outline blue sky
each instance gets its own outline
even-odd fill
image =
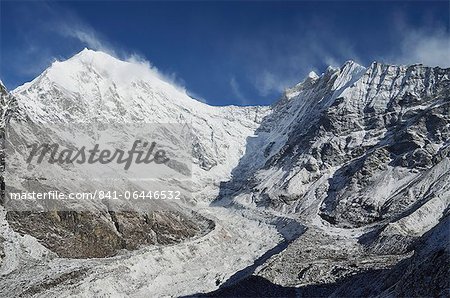
[[[312,70],[321,73],[328,65],[339,66],[349,58],[367,66],[374,60],[399,64],[423,63],[434,66],[450,67],[449,2],[389,1],[312,2],[304,1],[278,2],[204,2],[102,1],[62,1],[56,2],[28,1],[18,2],[0,1],[1,28],[0,77],[10,90],[34,78],[54,61],[67,59],[85,47],[106,51],[124,60],[132,56],[147,60],[171,81],[186,88],[190,94],[214,105],[234,104],[238,105],[269,104],[278,99],[283,89],[300,81]]]

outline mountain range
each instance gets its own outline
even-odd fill
[[[449,296],[450,120],[450,69],[420,65],[398,66],[374,62],[368,68],[349,60],[339,68],[329,67],[320,75],[312,72],[301,82],[289,89],[271,106],[211,106],[190,97],[186,91],[170,83],[145,63],[120,60],[102,52],[85,49],[68,60],[54,63],[34,80],[9,92],[0,85],[2,144],[10,139],[31,140],[38,138],[22,125],[42,127],[50,124],[47,135],[53,141],[74,146],[74,140],[57,127],[76,124],[97,126],[104,123],[173,124],[190,126],[190,202],[164,205],[150,211],[112,211],[102,203],[92,205],[95,211],[17,211],[2,207],[0,218],[1,275],[0,292],[4,297],[27,296],[49,297],[57,291],[61,297],[78,296],[228,296],[373,297]],[[28,166],[15,164],[16,175],[3,171],[4,190],[58,189],[90,189],[88,185],[73,181],[86,174],[82,167],[57,167],[40,180]],[[133,132],[119,125],[114,133],[123,138]],[[8,167],[8,155],[3,151],[2,168]],[[115,187],[127,188],[129,184],[116,183]],[[74,128],[71,133],[82,133],[81,129]],[[171,132],[158,130],[160,136]]]

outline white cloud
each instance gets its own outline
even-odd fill
[[[282,92],[291,85],[288,79],[280,75],[277,75],[267,70],[263,70],[260,74],[255,77],[255,87],[259,90],[260,95],[265,96],[269,95],[272,92],[276,92],[280,93]]]
[[[105,40],[102,40],[94,30],[90,28],[85,25],[77,24],[62,23],[58,27],[59,32],[62,36],[74,38],[76,39],[89,48],[94,50],[98,50],[112,54],[116,56],[116,51],[112,49],[112,46],[108,44]]]
[[[450,36],[444,29],[432,30],[411,30],[406,33],[400,43],[400,53],[393,58],[396,62],[404,64],[410,64],[421,63],[428,66],[450,67]]]
[[[199,96],[194,96],[193,93],[186,90],[184,81],[178,77],[176,73],[169,73],[163,72],[158,69],[149,61],[141,55],[135,53],[131,53],[115,43],[110,42],[107,38],[97,31],[72,11],[66,9],[60,6],[56,3],[44,3],[46,4],[36,6],[18,11],[17,12],[21,18],[27,20],[29,15],[36,14],[36,18],[29,32],[21,36],[24,41],[23,45],[26,50],[20,55],[13,54],[15,63],[13,65],[17,73],[34,77],[38,75],[55,60],[64,60],[71,57],[61,56],[58,52],[59,44],[64,44],[66,49],[73,49],[72,53],[79,51],[84,47],[95,50],[104,52],[119,59],[131,62],[138,67],[140,71],[145,72],[151,71],[157,77],[171,84],[181,91],[185,92],[202,101],[205,101]],[[50,42],[42,42],[47,39]]]
[[[242,57],[234,64],[239,64],[246,69],[248,79],[260,96],[267,97],[282,93],[286,89],[302,81],[309,72],[313,70],[319,73],[329,65],[337,67],[348,60],[361,61],[353,48],[354,44],[349,41],[349,36],[341,36],[334,32],[333,26],[321,18],[320,20],[299,20],[298,30],[284,34],[275,28],[272,33],[270,28],[265,28],[263,39],[258,34],[254,36],[247,36],[235,40],[233,51],[235,57]],[[310,30],[304,28],[315,28]]]
[[[408,65],[420,63],[429,66],[450,67],[450,40],[449,23],[444,23],[430,14],[424,13],[422,18],[413,22],[409,16],[402,11],[398,11],[393,14],[393,25],[391,29],[391,34],[396,37],[397,47],[388,50],[381,59],[389,63],[401,64]],[[421,26],[417,26],[416,21],[421,21]]]
[[[239,84],[234,76],[230,79],[230,86],[233,93],[237,98],[238,99],[240,100],[241,104],[246,105],[249,103],[248,101],[242,92],[240,88]]]
[[[135,53],[132,53],[123,58],[123,60],[130,62],[135,65],[138,65],[145,72],[150,70],[153,75],[164,81],[169,83],[179,90],[188,94],[192,97],[194,97],[193,93],[186,90],[184,81],[177,76],[176,73],[163,73],[148,60],[142,56]],[[195,97],[201,101],[205,101],[203,99]]]

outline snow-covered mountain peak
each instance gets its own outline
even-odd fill
[[[164,92],[176,93],[180,93],[179,96],[187,96],[185,90],[170,83],[161,76],[156,69],[152,68],[148,62],[135,59],[124,61],[103,52],[85,49],[68,60],[62,61],[55,61],[38,79],[44,76],[51,82],[71,92],[79,92],[88,89],[89,85],[102,85],[106,88],[113,86],[118,88],[125,89],[140,82],[144,82],[151,86]],[[22,90],[19,86],[18,90]]]
[[[85,48],[80,52],[69,59],[65,61],[53,63],[56,64],[51,69],[56,67],[69,69],[72,67],[76,70],[81,67],[87,68],[90,71],[95,71],[107,78],[109,78],[115,81],[115,83],[126,83],[135,80],[158,80],[165,81],[155,68],[152,67],[148,61],[140,60],[133,57],[129,59],[123,60],[101,51],[96,51]],[[171,83],[167,82],[165,83],[169,84]]]
[[[348,61],[343,64],[339,70],[339,74],[335,81],[333,85],[333,90],[338,90],[343,89],[350,86],[360,79],[365,72],[366,72],[366,68],[358,64],[353,61]]]
[[[118,60],[115,58],[111,55],[105,52],[97,50],[87,49],[89,48],[85,48],[67,60],[76,60],[97,59],[101,59],[101,58],[105,59]]]
[[[193,142],[194,167],[193,172],[197,171],[196,182],[198,189],[207,191],[209,197],[214,197],[218,182],[227,177],[244,152],[246,139],[254,133],[263,117],[271,110],[266,107],[237,107],[233,106],[219,107],[211,106],[191,98],[185,91],[164,79],[149,63],[136,60],[123,61],[102,52],[85,49],[68,60],[54,63],[32,82],[27,83],[13,91],[21,111],[34,122],[43,123],[170,123],[188,124],[192,128]]]
[[[349,60],[345,61],[341,67],[341,69],[347,67],[363,67],[363,66],[353,60]]]
[[[316,72],[312,71],[308,74],[308,78],[311,79],[318,79],[319,77]]]
[[[366,68],[353,61],[349,60],[342,65],[341,67],[337,68],[330,66],[319,76],[316,72],[312,71],[307,75],[305,79],[291,88],[288,88],[283,99],[289,99],[298,97],[303,92],[309,90],[312,92],[316,92],[320,89],[329,91],[326,92],[336,92],[335,96],[337,96],[345,89],[353,84],[361,78],[366,71]]]
[[[131,59],[127,61],[123,61],[103,52],[85,49],[76,55],[65,61],[56,61],[34,80],[15,89],[12,93],[19,97],[25,94],[20,103],[34,111],[33,114],[41,118],[47,118],[51,116],[60,117],[61,115],[49,115],[48,110],[54,110],[63,111],[69,107],[78,111],[78,115],[69,112],[70,121],[82,121],[95,118],[102,120],[111,119],[128,122],[147,118],[147,112],[155,116],[147,121],[156,121],[171,122],[180,115],[174,110],[185,109],[192,111],[199,109],[211,110],[211,107],[189,97],[185,90],[165,80],[148,62]],[[150,110],[155,110],[156,106],[165,107],[163,111],[150,113]],[[47,95],[40,98],[40,94]],[[165,117],[172,113],[172,117]]]
[[[101,56],[108,57],[112,57],[112,55],[108,54],[105,52],[97,50],[93,50],[88,48],[85,48],[78,53],[74,55],[71,59],[80,58],[92,58],[95,56]]]
[[[397,66],[378,63],[366,68],[353,62],[348,62],[338,69],[331,68],[313,82],[307,80],[291,89],[286,94],[274,107],[271,115],[260,126],[258,148],[264,148],[258,156],[258,162],[253,161],[255,154],[244,161],[242,169],[246,176],[244,181],[253,181],[254,189],[261,193],[261,201],[255,203],[273,205],[280,203],[281,208],[288,208],[283,204],[290,200],[301,205],[311,194],[311,201],[317,200],[316,186],[323,182],[323,193],[320,216],[330,223],[347,227],[361,225],[393,217],[411,203],[407,198],[397,198],[397,190],[401,189],[409,179],[419,179],[417,174],[434,167],[439,168],[444,165],[439,162],[448,155],[448,134],[448,95],[449,69],[433,68],[415,65],[407,66]],[[329,185],[326,179],[320,180],[327,175],[334,176]],[[393,197],[400,202],[397,206],[388,200]],[[402,179],[398,184],[390,183]],[[242,182],[236,178],[236,185]],[[233,185],[233,189],[240,188]]]

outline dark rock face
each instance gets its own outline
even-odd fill
[[[36,238],[45,246],[62,257],[80,258],[113,256],[118,250],[123,248],[120,236],[116,231],[111,221],[108,221],[105,215],[86,212],[44,212],[40,213],[24,212],[7,212],[7,219],[11,227],[20,234],[29,234]]]
[[[231,286],[220,288],[216,291],[210,293],[194,295],[197,297],[447,297],[450,292],[450,254],[448,244],[450,240],[449,229],[449,215],[434,228],[419,239],[414,255],[400,262],[390,269],[378,269],[368,268],[360,272],[356,271],[357,266],[353,264],[341,266],[334,266],[330,273],[337,278],[335,282],[319,283],[297,287],[283,286],[273,283],[268,279],[257,275],[253,275]],[[299,280],[317,269],[310,265],[299,271]]]
[[[272,283],[268,280],[258,276],[251,276],[232,286],[225,288],[221,288],[213,292],[204,294],[198,294],[191,296],[186,297],[295,297],[296,293],[296,289],[293,287],[283,287]]]
[[[450,254],[448,244],[450,240],[450,236],[449,232],[450,228],[449,216],[447,215],[440,222],[437,226],[422,236],[414,247],[415,251],[414,255],[398,263],[390,270],[373,271],[366,274],[357,275],[339,282],[339,286],[336,291],[332,293],[335,296],[344,296],[363,297],[372,296],[395,297],[444,297],[448,296],[450,289],[450,279],[448,278],[450,273]],[[370,273],[370,280],[366,277]]]
[[[391,272],[398,272],[401,277],[395,285],[394,292],[398,296],[447,297],[450,293],[450,251],[449,247],[450,239],[450,216],[448,215],[441,220],[439,224],[421,238],[415,250],[415,254],[403,264],[399,264]]]
[[[176,243],[209,231],[214,228],[213,223],[197,215],[191,219],[180,213],[165,211],[157,211],[143,215],[136,212],[116,212],[104,213],[65,211],[56,211],[54,212],[7,212],[7,219],[11,227],[21,234],[28,234],[38,239],[42,244],[61,257],[72,258],[99,258],[112,256],[122,249],[133,250],[146,245],[159,244],[163,245]]]

